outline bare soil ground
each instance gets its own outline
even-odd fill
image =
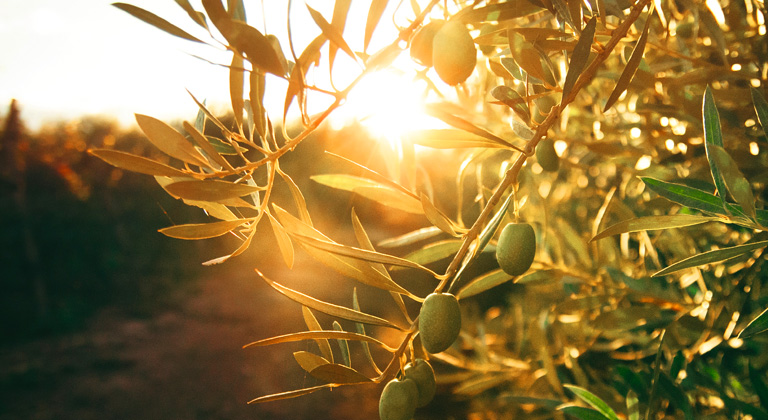
[[[113,309],[103,311],[91,321],[86,329],[73,334],[43,338],[17,345],[0,345],[0,420],[23,419],[35,420],[156,419],[367,419],[376,419],[379,385],[322,390],[310,395],[293,399],[254,405],[246,403],[255,397],[314,384],[294,362],[291,353],[298,350],[309,350],[314,343],[286,344],[268,347],[242,349],[244,344],[258,339],[303,329],[299,307],[258,281],[253,272],[238,265],[225,266],[208,269],[193,293],[185,292],[178,305],[163,309],[150,318],[138,319]]]

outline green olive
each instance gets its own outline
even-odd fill
[[[427,67],[432,67],[433,41],[435,35],[446,22],[442,20],[433,20],[419,29],[413,36],[411,40],[410,53],[411,58],[418,63]]]
[[[418,388],[416,382],[407,378],[403,380],[394,379],[387,383],[382,392],[379,402],[379,414],[381,420],[410,420],[414,415],[419,394]]]
[[[438,353],[447,349],[458,337],[461,327],[461,314],[459,304],[457,299],[454,295],[446,293],[439,294],[431,293],[422,304],[419,317],[419,328],[422,344],[427,351],[431,353]]]
[[[545,171],[552,172],[556,172],[559,168],[559,158],[554,147],[554,140],[550,139],[544,139],[537,145],[535,153],[539,164]]]
[[[464,24],[455,20],[452,20],[444,24],[434,36],[432,52],[432,64],[439,77],[446,83],[452,86],[464,82],[472,73],[476,64],[477,56],[474,42],[468,30]]]
[[[418,396],[417,407],[422,407],[428,404],[434,396],[436,389],[436,380],[433,368],[431,366],[426,360],[420,359],[415,359],[413,362],[406,365],[404,371],[406,379],[412,379],[417,385],[419,397]]]
[[[496,249],[496,256],[499,264],[503,271],[512,276],[517,276],[526,272],[530,267],[534,259],[536,248],[536,242],[535,233],[531,225],[522,223],[520,224],[510,223],[505,226],[500,235]]]

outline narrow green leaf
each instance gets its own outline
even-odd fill
[[[582,31],[578,41],[573,50],[567,72],[565,81],[563,86],[562,99],[567,97],[587,63],[591,50],[591,46],[594,40],[597,18],[593,16]]]
[[[648,39],[649,28],[651,20],[650,15],[646,18],[646,22],[642,33],[635,46],[629,59],[604,107],[603,112],[605,112],[612,107],[624,91],[626,91],[636,72],[643,57],[643,53]],[[649,12],[653,12],[652,8]]]
[[[353,369],[347,366],[338,364],[325,364],[317,367],[310,372],[310,375],[324,382],[336,384],[351,384],[372,382],[372,380]]]
[[[254,346],[263,346],[309,340],[319,340],[342,339],[358,341],[362,341],[374,344],[391,353],[393,353],[397,350],[388,346],[382,342],[372,337],[355,333],[343,331],[332,331],[323,330],[319,331],[306,331],[296,332],[264,339],[260,340],[244,345],[243,348]]]
[[[721,174],[721,170],[718,166],[713,154],[712,145],[716,146],[723,147],[721,127],[719,114],[715,103],[711,88],[707,86],[703,99],[702,111],[703,115],[703,123],[706,155],[709,162],[711,171],[715,184],[717,192],[724,207],[725,206],[727,193],[725,182]]]
[[[481,232],[479,236],[478,246],[475,252],[478,254],[483,251],[492,238],[494,237],[498,229],[508,210],[510,204],[514,198],[514,194],[509,194],[500,208],[492,217],[488,223]]]
[[[628,420],[640,420],[639,404],[639,400],[636,393],[630,389],[627,394],[626,401],[627,408]]]
[[[542,10],[543,6],[536,5],[526,0],[512,0],[501,3],[490,4],[482,7],[466,7],[454,16],[454,19],[459,19],[465,23],[479,23],[489,21],[493,21],[500,22],[524,17],[538,12]]]
[[[472,280],[457,293],[457,298],[462,299],[467,298],[491,289],[507,282],[514,278],[500,269],[496,269],[480,276]]]
[[[298,351],[293,353],[294,358],[297,362],[305,371],[309,372],[317,367],[322,365],[332,363],[323,357],[310,352],[304,351]]]
[[[368,362],[374,369],[378,375],[382,373],[372,356],[369,343],[363,340],[361,343],[365,357]],[[361,311],[357,295],[356,288],[353,288],[353,309],[357,311]],[[364,336],[367,335],[366,333],[364,324],[360,323],[355,323],[357,333]]]
[[[768,138],[768,103],[765,98],[762,94],[759,89],[752,87],[751,90],[751,94],[754,106],[757,116],[766,138]]]
[[[306,5],[313,20],[320,28],[325,36],[329,39],[332,44],[334,44],[341,49],[354,60],[358,59],[355,54],[343,38],[343,37],[339,30],[330,24],[320,13],[313,9],[308,5]]]
[[[136,121],[143,132],[151,143],[164,153],[172,157],[187,163],[198,166],[210,167],[205,159],[183,135],[167,124],[155,118],[148,116],[139,114],[135,114]]]
[[[501,103],[509,107],[514,111],[516,115],[522,119],[528,124],[530,123],[530,114],[529,109],[525,100],[517,91],[504,85],[494,87],[491,91],[491,95]]]
[[[164,188],[171,194],[185,199],[194,200],[218,202],[224,200],[240,197],[263,190],[263,187],[252,186],[240,184],[234,184],[226,181],[210,180],[201,181],[196,180],[192,181],[182,181],[169,184]]]
[[[739,334],[738,338],[747,338],[766,331],[768,330],[768,309],[767,309],[752,320]]]
[[[641,179],[652,191],[669,200],[684,206],[710,213],[725,215],[721,200],[710,193],[683,185],[671,183],[647,177],[641,177]]]
[[[175,36],[188,40],[196,42],[204,43],[204,42],[160,17],[148,11],[133,5],[124,3],[113,3],[112,5],[153,26]]]
[[[375,181],[370,179],[344,174],[324,174],[311,176],[310,179],[321,184],[334,188],[352,192],[387,206],[393,208],[406,212],[416,214],[423,214],[423,210],[421,202],[416,198],[390,186]]]
[[[610,420],[610,419],[598,411],[591,408],[573,405],[567,405],[565,406],[558,407],[558,410],[564,413],[574,417],[581,420]]]
[[[587,390],[574,385],[565,384],[562,385],[571,391],[599,412],[609,420],[620,420],[614,410],[598,397]]]
[[[420,249],[405,256],[404,258],[418,264],[423,265],[442,260],[452,256],[457,252],[461,245],[462,241],[458,240],[446,240],[429,244]]]
[[[710,153],[710,162],[714,162],[727,189],[746,214],[752,220],[756,219],[755,199],[752,192],[750,184],[738,168],[737,164],[724,148],[716,145],[709,145]],[[722,198],[725,194],[725,189],[721,193]]]
[[[337,343],[339,347],[342,358],[343,364],[348,367],[351,367],[351,363],[349,347],[348,341],[345,339],[337,339]],[[344,331],[341,325],[338,321],[334,320],[332,325],[334,330],[339,331]]]
[[[323,331],[322,327],[319,323],[314,314],[308,307],[302,305],[302,314],[306,325],[310,332],[313,331]],[[328,339],[324,338],[315,338],[314,341],[315,341],[324,357],[332,363],[334,360],[333,354]]]
[[[282,285],[269,279],[259,271],[255,270],[258,275],[269,285],[282,294],[292,300],[305,306],[338,318],[345,319],[356,322],[387,327],[400,330],[404,329],[382,318],[323,301],[297,291]],[[346,334],[355,334],[353,333],[343,333]],[[327,334],[332,332],[323,332]],[[336,334],[342,333],[337,331]]]
[[[768,241],[759,241],[761,242],[748,243],[728,248],[710,251],[706,252],[687,258],[669,266],[658,272],[653,274],[652,277],[656,277],[665,275],[685,269],[711,263],[719,262],[739,256],[767,246],[768,246]]]
[[[370,41],[377,26],[388,4],[388,0],[372,0],[368,13],[366,23],[364,37],[364,51],[367,51]]]
[[[174,168],[147,158],[120,151],[108,149],[91,149],[87,152],[96,157],[113,166],[130,171],[150,175],[172,177],[183,177],[188,175]]]
[[[721,219],[717,217],[711,217],[696,215],[678,214],[680,215],[649,216],[626,220],[615,224],[607,228],[593,237],[590,241],[591,242],[607,237],[624,233],[652,230],[670,229],[682,227],[691,226]]]
[[[225,221],[197,224],[188,224],[178,225],[160,229],[159,232],[167,236],[179,239],[192,240],[204,239],[216,237],[223,235],[249,221],[249,219],[240,219],[238,220]]]

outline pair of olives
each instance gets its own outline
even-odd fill
[[[436,388],[436,383],[434,371],[430,364],[421,358],[405,366],[403,379],[393,379],[387,384],[382,392],[379,403],[380,420],[408,420],[412,418],[417,407],[422,407],[428,404],[434,396]]]
[[[474,42],[466,26],[457,20],[446,21],[440,20],[434,20],[421,27],[414,35],[411,42],[410,53],[412,58],[417,62],[427,67],[433,67],[442,81],[452,86],[464,82],[472,73],[476,64],[477,54]]]

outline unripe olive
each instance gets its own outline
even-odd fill
[[[474,42],[466,26],[459,21],[453,20],[444,24],[434,36],[432,50],[432,63],[439,77],[447,84],[453,86],[465,81],[472,73],[476,64],[477,56]]]
[[[529,269],[534,259],[536,248],[536,240],[534,231],[530,224],[522,224],[510,223],[503,228],[498,241],[496,249],[496,255],[498,263],[504,272],[512,276],[516,276],[524,273]]]
[[[418,63],[427,67],[431,67],[432,65],[433,44],[434,36],[445,23],[443,20],[433,20],[420,28],[414,35],[411,40],[410,53],[412,59]]]
[[[402,380],[394,379],[387,383],[382,392],[379,403],[379,414],[381,420],[410,420],[414,415],[419,394],[416,382],[411,379],[407,379]]]
[[[455,341],[459,334],[461,327],[461,315],[458,301],[454,295],[446,293],[439,294],[431,293],[422,304],[419,317],[419,328],[422,344],[427,351],[431,353],[438,353],[444,351]]]
[[[411,379],[416,383],[418,390],[418,395],[417,407],[422,407],[428,404],[434,396],[436,389],[436,380],[433,368],[431,366],[426,360],[420,359],[415,359],[413,362],[406,365],[404,371],[406,379]]]
[[[539,164],[545,171],[552,172],[556,172],[559,168],[559,158],[554,147],[554,140],[550,139],[544,139],[537,145],[535,154]]]

